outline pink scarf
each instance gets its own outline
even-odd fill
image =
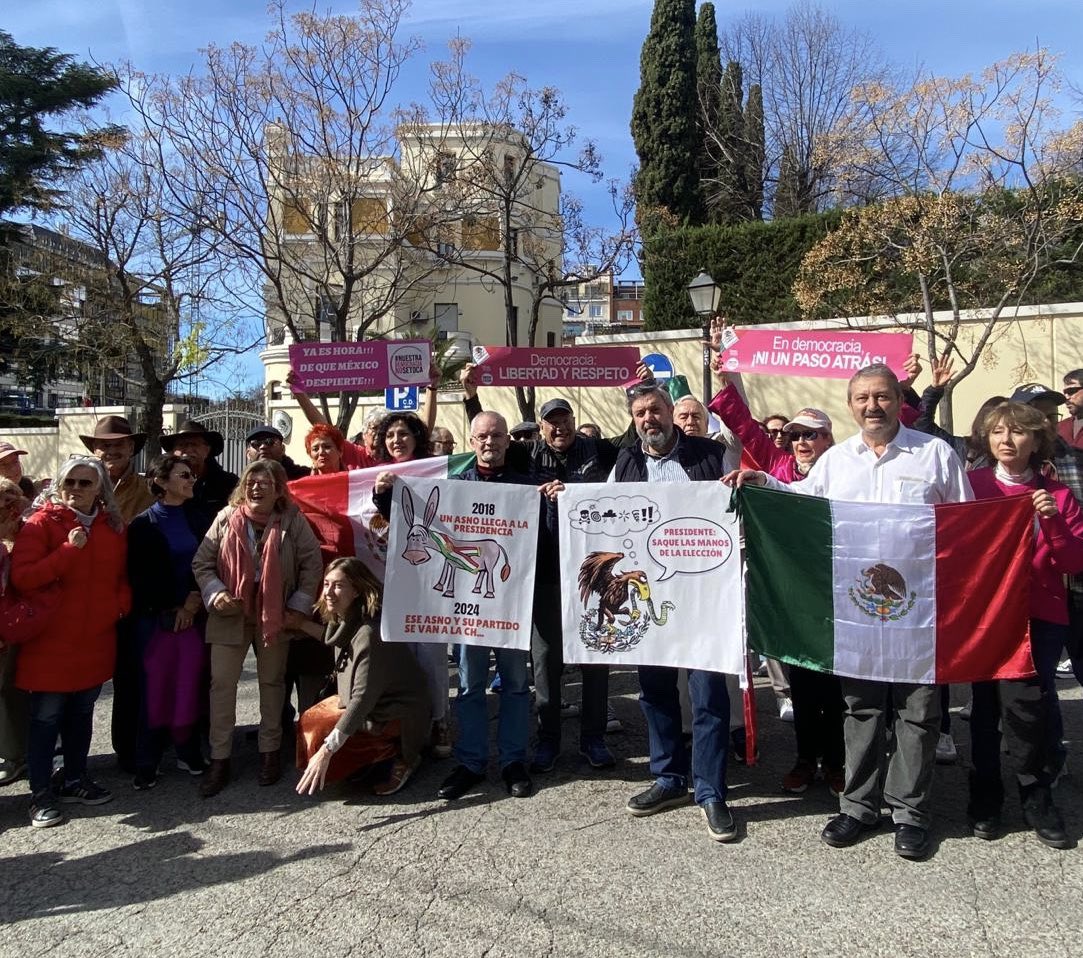
[[[246,505],[240,505],[230,516],[227,529],[220,546],[218,564],[219,577],[232,595],[242,600],[245,618],[250,621],[258,621],[264,645],[268,646],[275,641],[283,626],[284,616],[284,599],[280,555],[282,530],[281,525],[281,513],[276,512],[267,517],[252,513]],[[255,526],[264,527],[261,570],[258,588],[255,576],[255,562],[249,538],[247,524],[251,521]]]

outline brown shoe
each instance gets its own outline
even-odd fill
[[[218,794],[228,783],[230,779],[230,759],[212,759],[200,785],[200,793],[205,799]]]
[[[415,758],[412,764],[407,764],[403,758],[397,757],[394,762],[387,779],[373,787],[374,794],[381,796],[389,796],[399,791],[409,780],[420,764],[420,757]]]
[[[279,750],[272,752],[259,752],[259,762],[258,785],[263,786],[269,786],[278,782],[281,776],[281,763]]]

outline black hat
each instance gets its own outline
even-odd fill
[[[571,414],[573,411],[571,406],[566,400],[560,399],[552,399],[543,404],[540,411],[540,418],[544,420],[553,413],[559,411]]]
[[[224,438],[221,433],[207,429],[202,423],[194,420],[187,420],[180,425],[176,433],[163,435],[160,441],[162,447],[167,453],[171,453],[177,440],[184,436],[195,436],[207,442],[210,447],[212,457],[220,455],[224,449]]]
[[[540,427],[536,422],[528,421],[523,421],[513,427],[510,431],[510,435],[516,435],[522,433],[535,433],[540,431]]]
[[[1064,394],[1037,383],[1028,383],[1018,387],[1010,397],[1010,401],[1030,404],[1039,401],[1050,401],[1063,405],[1066,401]]]
[[[269,425],[260,425],[251,430],[246,437],[245,442],[248,443],[254,439],[261,436],[271,436],[283,442],[285,441],[283,436],[279,430]]]

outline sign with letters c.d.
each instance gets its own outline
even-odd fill
[[[394,411],[418,411],[418,386],[407,386],[405,387],[388,387],[385,392],[385,408]]]

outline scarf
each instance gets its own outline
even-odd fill
[[[334,668],[336,673],[344,671],[352,658],[352,639],[364,623],[369,620],[365,607],[364,597],[358,597],[347,611],[344,618],[336,622],[328,623],[325,628],[324,643],[339,649]]]
[[[228,520],[228,525],[220,547],[218,565],[219,577],[230,593],[242,601],[245,619],[258,622],[264,646],[271,645],[282,630],[284,618],[284,600],[280,553],[282,536],[281,513],[276,512],[266,517],[251,512],[245,504],[234,509]],[[250,538],[249,523],[255,527],[263,528],[262,557],[259,580],[256,580],[254,545]]]

